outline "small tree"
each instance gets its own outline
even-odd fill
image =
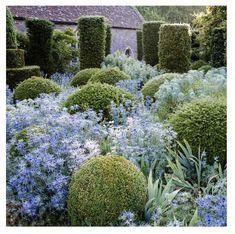
[[[143,24],[143,57],[146,63],[151,65],[152,66],[158,64],[158,50],[159,34],[159,30],[161,25],[165,23],[164,22],[158,21],[150,21]]]
[[[52,38],[53,32],[53,23],[47,20],[39,19],[27,19],[26,22],[27,32],[29,39],[29,63],[32,64],[36,64],[40,66],[43,71],[47,74],[51,73],[52,66],[51,59]]]
[[[7,49],[15,49],[17,48],[16,33],[15,31],[13,18],[9,8],[7,6],[6,11],[6,45]]]
[[[140,29],[136,31],[137,48],[137,59],[141,61],[143,57],[143,53],[142,38],[143,33],[142,29]]]
[[[81,69],[100,67],[100,64],[103,62],[105,54],[105,39],[106,35],[105,18],[101,16],[83,16],[79,18],[78,23],[78,28],[80,35],[80,69],[83,70]]]
[[[106,27],[106,39],[105,52],[105,56],[106,56],[111,53],[111,35],[112,37],[111,32],[111,28],[108,24]]]
[[[165,24],[160,27],[159,49],[159,57],[160,67],[167,70],[171,72],[182,72],[180,73],[186,72],[189,70],[190,62],[190,52],[191,48],[190,31],[190,26],[187,24]]]

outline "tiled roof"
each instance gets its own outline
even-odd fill
[[[80,16],[89,15],[100,15],[104,16],[108,19],[108,23],[113,27],[130,28],[139,28],[143,22],[143,18],[135,7],[129,6],[9,6],[13,15],[14,19],[27,17],[32,18],[44,18],[50,20],[54,22],[67,24],[76,24],[77,20]]]

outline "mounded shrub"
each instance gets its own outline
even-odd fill
[[[101,70],[98,68],[88,68],[90,69],[85,69],[78,72],[72,79],[70,83],[70,85],[75,87],[80,86],[87,84],[88,80],[92,77],[92,75],[96,74],[96,73]]]
[[[27,33],[29,40],[29,48],[28,52],[29,62],[30,65],[39,65],[41,69],[44,73],[49,74],[52,72],[51,69],[51,53],[52,43],[53,27],[55,25],[51,22],[47,20],[41,19],[27,19],[26,21]]]
[[[207,65],[208,65],[208,63],[202,60],[199,60],[194,62],[190,65],[190,69],[193,70],[197,70],[201,67]]]
[[[105,47],[105,56],[106,56],[111,53],[111,28],[108,24],[106,27],[106,35],[105,44],[106,42]]]
[[[54,93],[59,94],[61,91],[60,87],[53,81],[51,80],[40,77],[32,77],[26,80],[25,80],[19,84],[16,88],[13,93],[13,99],[14,101],[19,100],[29,99],[33,99],[37,97],[42,93]]]
[[[110,112],[111,103],[112,101],[117,104],[122,102],[122,98],[133,100],[134,100],[134,98],[130,93],[123,89],[118,88],[111,85],[98,83],[89,83],[69,96],[65,102],[64,105],[68,110],[71,114],[75,113],[79,111],[85,111],[89,108],[90,108],[97,112],[102,111],[103,111],[104,117],[105,118],[110,118],[109,112]],[[78,108],[74,108],[75,105],[78,105]]]
[[[6,45],[7,49],[15,49],[17,48],[16,33],[15,31],[13,18],[11,12],[9,8],[7,6],[6,11]]]
[[[159,34],[159,30],[161,25],[165,23],[164,22],[158,21],[150,21],[143,24],[143,36],[142,34],[143,40],[143,55],[144,61],[152,66],[155,66],[159,61],[158,56],[158,52]]]
[[[177,134],[178,140],[181,141],[185,138],[189,143],[194,153],[196,156],[198,152],[198,148],[200,145],[201,151],[205,149],[207,153],[207,161],[212,164],[215,156],[219,157],[219,161],[223,167],[226,163],[226,137],[227,115],[226,99],[224,98],[217,99],[211,98],[206,98],[204,99],[198,99],[189,103],[183,105],[171,116],[169,120]]]
[[[177,76],[177,73],[164,73],[166,74],[159,75],[149,80],[143,87],[141,91],[145,97],[149,96],[150,98],[154,98],[154,94],[158,91],[160,87],[166,80],[170,81],[172,79]]]
[[[93,75],[92,76],[89,82],[94,83],[100,82],[101,83],[106,83],[111,85],[115,85],[118,81],[123,80],[127,80],[131,79],[131,77],[122,71],[116,68],[108,68],[106,69],[102,69],[98,72]]]
[[[202,72],[207,73],[211,68],[212,70],[212,66],[208,65],[204,65],[202,66],[197,70],[200,71],[204,71]]]
[[[176,72],[183,73],[188,71],[190,66],[190,57],[191,43],[189,31],[190,31],[190,26],[186,24],[165,24],[160,27],[159,42],[159,61],[161,68],[171,72]]]
[[[23,66],[25,67],[17,68],[7,68],[6,71],[6,81],[10,88],[12,89],[16,87],[16,85],[25,80],[33,76],[40,76],[40,67],[38,66]]]
[[[74,173],[69,189],[68,204],[68,210],[72,225],[83,226],[110,226],[116,224],[120,215],[124,211],[128,211],[130,210],[135,213],[137,219],[142,218],[145,205],[147,198],[147,192],[146,181],[144,176],[135,165],[121,156],[98,156],[87,161],[78,171]]]
[[[6,55],[7,61],[7,68],[16,68],[23,67],[25,65],[24,58],[24,50],[20,49],[7,49],[7,57]]]
[[[213,67],[219,67],[226,66],[226,29],[224,28],[214,28],[212,32],[211,47],[211,63]]]
[[[142,29],[140,29],[136,31],[137,47],[137,59],[141,61],[143,58],[143,43],[142,41],[143,33]]]
[[[88,68],[99,68],[101,63],[103,62],[105,54],[105,43],[106,33],[105,18],[101,16],[83,16],[79,18],[78,23],[78,30],[80,34],[80,40],[79,38],[80,46],[80,70]]]

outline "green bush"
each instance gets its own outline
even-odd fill
[[[213,68],[211,67],[213,66],[207,65],[203,65],[205,66],[201,66],[198,70],[199,71],[204,71],[202,72],[206,73]]]
[[[13,99],[14,101],[19,100],[29,99],[33,99],[37,97],[42,93],[54,93],[58,94],[61,92],[60,88],[54,81],[40,77],[32,77],[26,80],[25,80],[19,84],[16,88],[13,93]]]
[[[143,55],[144,61],[152,66],[155,66],[159,61],[158,56],[158,52],[159,34],[159,30],[161,25],[165,23],[164,22],[158,21],[150,21],[143,24],[143,36],[142,34],[143,40]]]
[[[199,60],[200,48],[199,35],[199,31],[197,30],[192,30],[191,41],[191,59],[192,61],[196,61]]]
[[[24,55],[25,63],[27,66],[28,62],[28,57],[29,43],[29,39],[26,33],[17,31],[16,33],[17,43],[18,48],[24,50]]]
[[[226,29],[224,28],[214,28],[212,32],[211,47],[211,63],[213,67],[219,67],[226,66]]]
[[[78,23],[78,30],[80,34],[80,69],[93,68],[99,68],[101,63],[103,62],[105,54],[105,39],[106,35],[105,18],[101,16],[83,16],[79,18]]]
[[[7,6],[6,11],[6,45],[7,49],[15,49],[17,48],[16,33],[15,31],[13,18],[11,12],[9,8]]]
[[[143,43],[142,41],[143,33],[142,29],[140,29],[136,31],[137,48],[137,59],[141,61],[143,58]]]
[[[69,109],[68,110],[71,114],[75,113],[79,111],[86,111],[89,107],[98,113],[99,111],[103,111],[104,117],[105,118],[110,118],[109,111],[110,113],[111,103],[112,101],[117,104],[121,102],[123,97],[127,99],[133,100],[134,98],[130,93],[122,89],[107,84],[95,83],[93,84],[91,83],[84,86],[68,97],[64,104],[64,106]],[[77,109],[72,108],[76,105],[78,105]]]
[[[7,49],[7,57],[6,55],[7,61],[7,68],[16,68],[23,67],[25,65],[24,58],[24,50],[20,49]]]
[[[106,42],[105,47],[105,56],[106,56],[111,53],[111,28],[108,24],[106,27],[106,39],[105,44]]]
[[[164,73],[166,74],[159,75],[149,80],[143,87],[141,91],[145,97],[149,96],[150,98],[154,98],[154,94],[158,91],[161,85],[167,80],[169,81],[174,78],[177,74],[178,73]]]
[[[199,61],[193,61],[195,62],[191,63],[190,68],[192,70],[197,70],[201,67],[207,65],[208,65],[208,63],[202,60],[197,60]]]
[[[189,142],[194,154],[197,155],[199,145],[202,150],[206,149],[207,155],[207,160],[209,163],[213,163],[213,158],[218,155],[220,163],[224,166],[226,163],[226,137],[227,115],[226,101],[225,98],[218,99],[208,98],[203,99],[198,99],[189,103],[185,104],[181,107],[171,116],[169,120],[177,134],[178,140],[181,141],[185,139]]]
[[[100,69],[98,68],[88,68],[90,69],[85,69],[78,72],[72,79],[70,83],[70,85],[75,87],[79,86],[86,85],[88,81],[92,76],[93,75],[100,71]]]
[[[40,67],[38,66],[24,66],[26,67],[16,68],[7,68],[6,71],[6,81],[10,88],[12,89],[16,87],[16,85],[25,80],[33,76],[40,76]]]
[[[137,220],[142,218],[145,205],[147,198],[147,189],[145,177],[135,165],[121,156],[98,156],[87,161],[78,171],[74,173],[69,189],[68,202],[68,210],[72,225],[85,226],[113,226],[118,222],[118,218],[123,211],[131,211],[135,213]]]
[[[29,40],[29,48],[28,52],[29,62],[30,65],[39,65],[42,71],[47,74],[51,74],[51,52],[52,44],[53,26],[54,24],[47,20],[39,19],[27,19],[26,21],[27,33]]]
[[[106,69],[102,69],[98,72],[93,75],[89,81],[89,82],[94,83],[98,82],[102,83],[106,83],[111,85],[115,85],[118,81],[122,80],[126,80],[131,79],[131,77],[122,71],[116,68],[108,68]]]
[[[165,24],[160,27],[159,46],[159,62],[162,69],[165,69],[171,72],[177,72],[181,73],[186,72],[189,70],[190,62],[190,56],[191,44],[189,32],[190,28],[189,25],[185,24]]]

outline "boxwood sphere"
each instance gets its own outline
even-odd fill
[[[110,118],[109,113],[111,104],[111,100],[118,104],[122,101],[122,98],[133,100],[134,100],[134,98],[130,93],[125,90],[115,87],[111,85],[98,83],[89,83],[69,96],[65,102],[64,105],[68,110],[71,114],[75,113],[79,111],[85,111],[89,108],[93,109],[94,111],[98,112],[103,110],[104,118]],[[74,109],[73,107],[78,104],[78,108]]]
[[[13,93],[13,100],[20,100],[29,99],[33,99],[37,97],[42,93],[54,93],[59,94],[61,91],[60,87],[53,81],[48,79],[45,79],[41,77],[32,77],[26,80],[25,80],[19,84],[16,88]]]
[[[111,85],[115,85],[118,81],[122,80],[126,80],[131,79],[131,77],[122,71],[116,68],[108,68],[106,69],[102,69],[98,72],[93,75],[89,81],[89,82],[94,83],[98,82],[102,83],[106,83]]]
[[[92,77],[92,75],[96,74],[96,73],[101,70],[98,68],[88,68],[90,69],[85,69],[78,72],[72,79],[70,83],[71,86],[76,86],[74,87],[81,86],[87,84],[88,80]]]
[[[226,163],[226,127],[227,123],[226,102],[225,98],[216,99],[212,98],[206,98],[204,99],[198,99],[190,103],[185,104],[178,109],[175,113],[171,115],[170,120],[169,120],[178,135],[178,140],[182,141],[183,139],[187,140],[192,148],[194,154],[197,155],[199,145],[202,150],[206,149],[207,155],[207,160],[209,163],[213,163],[214,157],[218,155],[220,163],[224,166]]]
[[[158,91],[161,85],[167,80],[169,81],[170,80],[174,78],[177,74],[178,73],[164,73],[166,74],[159,75],[149,80],[143,87],[141,91],[145,97],[150,96],[148,97],[154,98],[154,94]]]
[[[131,211],[135,213],[137,219],[142,217],[147,197],[146,179],[140,170],[129,161],[121,156],[99,156],[91,159],[81,166],[79,170],[75,172],[70,183],[68,199],[68,211],[72,225],[85,226],[105,226],[114,225],[118,220],[118,218],[123,211]]]

